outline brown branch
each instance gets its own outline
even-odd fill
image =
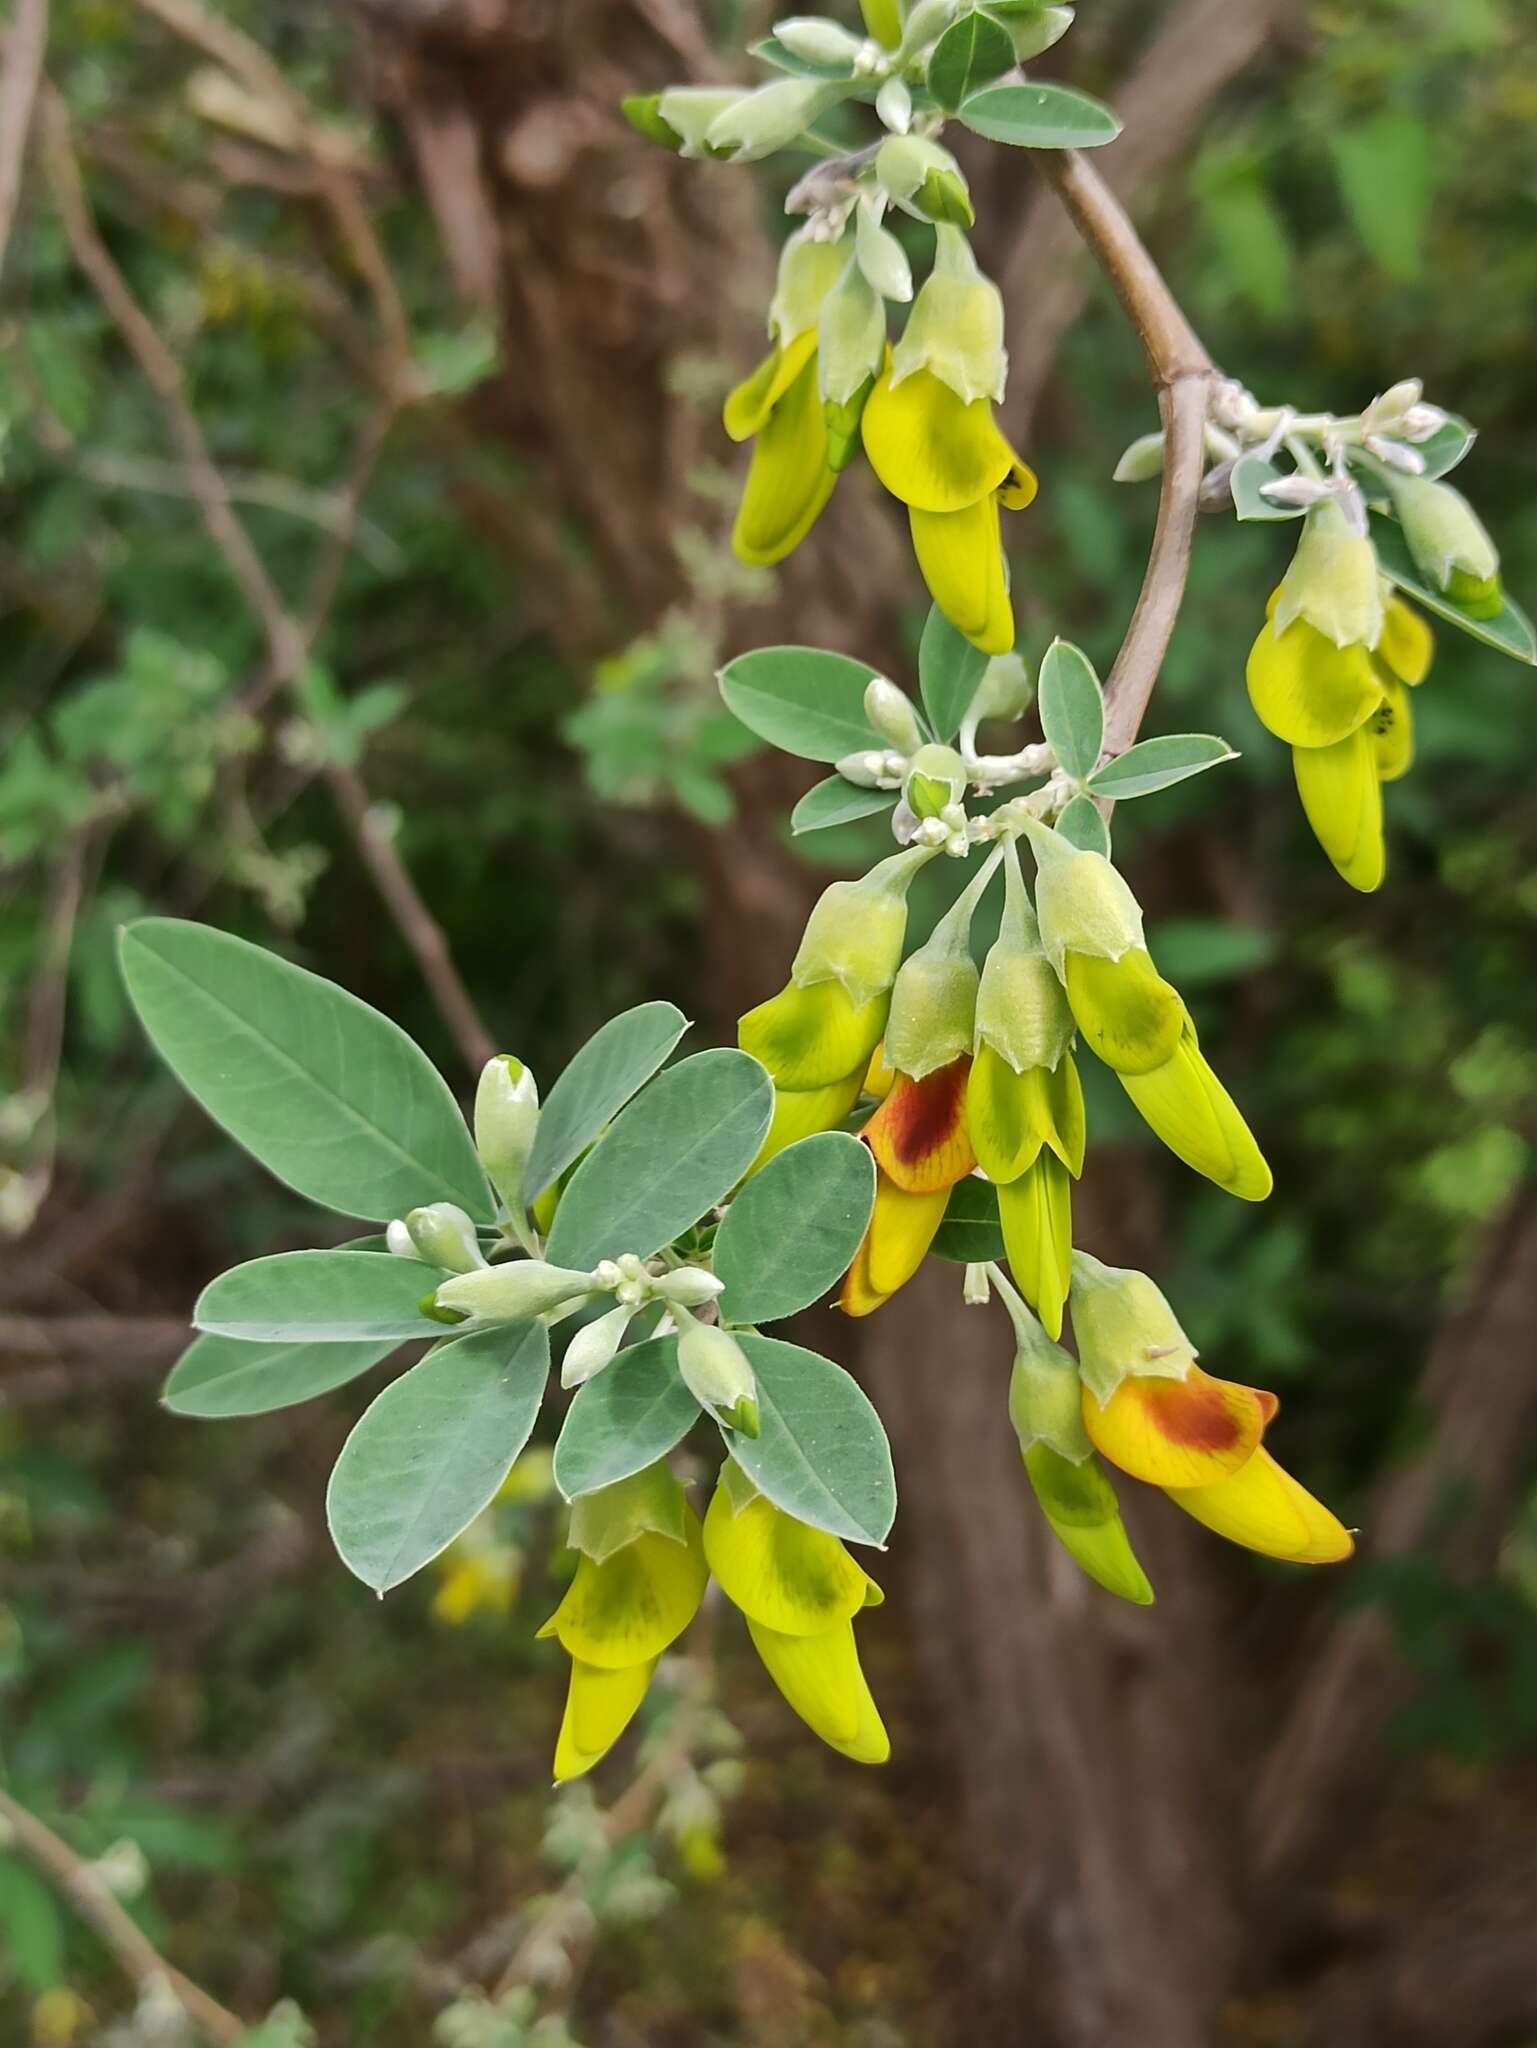
[[[164,1960],[116,1898],[100,1874],[47,1825],[0,1788],[0,1840],[17,1850],[69,1903],[104,1944],[141,1994],[167,1991],[204,2039],[219,2048],[232,2048],[249,2032],[243,2021]]]
[[[0,74],[0,272],[2,272],[19,199],[26,149],[41,79],[49,26],[50,0],[18,0],[14,21],[5,41],[3,70]]]

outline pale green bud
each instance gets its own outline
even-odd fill
[[[1420,404],[1423,397],[1423,382],[1418,378],[1409,378],[1397,382],[1375,400],[1369,409],[1373,422],[1379,425],[1387,425],[1398,421]]]
[[[870,286],[883,299],[906,303],[913,298],[913,282],[911,268],[905,252],[896,237],[881,224],[873,207],[862,203],[856,210],[855,229],[855,247],[859,267]],[[884,319],[881,328],[882,349],[885,337]]]
[[[386,1243],[388,1251],[398,1257],[420,1260],[421,1254],[404,1220],[396,1219],[387,1224]]]
[[[1197,1356],[1160,1289],[1147,1276],[1134,1270],[1112,1268],[1077,1250],[1072,1259],[1071,1306],[1082,1380],[1104,1407],[1127,1376],[1186,1378]]]
[[[658,1277],[653,1283],[654,1294],[677,1306],[690,1309],[701,1307],[718,1297],[724,1289],[724,1283],[716,1275],[696,1266],[686,1266]]]
[[[699,159],[709,158],[713,153],[704,139],[713,121],[743,97],[749,89],[742,86],[714,87],[680,86],[669,88],[656,98],[655,119],[680,138],[679,153],[686,158]]]
[[[1437,589],[1459,597],[1458,578],[1464,589],[1497,587],[1500,559],[1496,547],[1470,504],[1456,489],[1443,481],[1394,474],[1387,487],[1415,564]]]
[[[755,1377],[742,1346],[718,1325],[701,1323],[687,1314],[681,1319],[677,1342],[679,1372],[697,1401],[710,1413],[750,1437],[758,1436],[758,1414]]]
[[[860,38],[838,24],[815,16],[788,18],[774,24],[773,33],[781,45],[791,54],[810,64],[853,66],[863,46]]]
[[[818,321],[818,368],[820,393],[824,401],[834,406],[845,406],[862,391],[868,391],[883,363],[886,338],[886,320],[883,304],[856,263],[846,261],[841,276],[822,301]]]
[[[878,750],[868,750],[850,754],[840,758],[835,764],[835,771],[846,780],[862,788],[878,788],[886,774],[886,756]]]
[[[484,1267],[486,1262],[481,1254],[474,1224],[466,1212],[454,1204],[444,1202],[414,1209],[404,1218],[405,1228],[418,1254],[425,1262],[459,1274],[469,1273]]]
[[[1084,1462],[1093,1450],[1082,1420],[1081,1380],[1077,1362],[1061,1345],[1055,1343],[1011,1287],[1002,1294],[1014,1327],[1016,1346],[1008,1397],[1009,1417],[1024,1455],[1041,1442],[1075,1465]]]
[[[533,1318],[574,1303],[594,1291],[594,1277],[591,1273],[556,1267],[537,1259],[521,1259],[488,1267],[445,1282],[436,1292],[436,1305],[489,1322],[519,1321]]]
[[[792,980],[803,989],[831,979],[839,982],[857,1010],[892,985],[901,957],[907,922],[907,892],[914,874],[934,856],[934,848],[912,847],[881,862],[860,880],[835,882],[826,889],[811,914],[791,968]]]
[[[908,695],[887,678],[877,676],[867,684],[863,701],[865,716],[870,725],[893,747],[905,755],[912,755],[923,746],[922,730],[914,707]]]
[[[975,225],[975,212],[965,180],[957,167],[931,170],[907,202],[909,209],[935,225],[947,225],[960,229],[969,229]]]
[[[625,117],[640,134],[676,154],[682,149],[684,138],[660,113],[662,94],[628,95],[620,101],[621,110]]]
[[[990,719],[1009,720],[1021,716],[1033,700],[1034,687],[1029,668],[1021,655],[1012,652],[991,658],[967,712],[968,719],[980,723]]]
[[[813,239],[808,228],[796,230],[784,243],[779,260],[775,292],[768,311],[769,332],[782,347],[787,347],[801,334],[817,324],[825,301],[849,267],[850,247],[845,239],[832,242]]]
[[[956,750],[946,745],[928,743],[909,750],[909,772],[905,792],[909,806],[918,818],[936,817],[953,804],[960,802],[967,788],[968,778],[964,761]]]
[[[875,106],[877,117],[888,130],[899,135],[907,133],[911,123],[913,109],[911,92],[904,81],[897,75],[885,80],[877,94]]]
[[[894,385],[920,369],[928,369],[968,403],[980,397],[1002,399],[1007,373],[1002,299],[997,287],[979,271],[965,235],[958,227],[938,227],[935,268],[918,294],[904,332],[892,353],[892,378]]]
[[[946,172],[960,177],[960,167],[951,153],[941,145],[924,136],[887,136],[879,146],[875,159],[875,178],[880,188],[896,203],[905,204],[911,201],[932,172]]]
[[[722,110],[705,130],[705,147],[736,162],[753,162],[772,154],[796,140],[824,112],[847,96],[848,87],[843,82],[791,77],[765,84]],[[661,109],[664,118],[671,120],[665,100]]]
[[[1050,962],[1060,977],[1065,975],[1065,956],[1069,951],[1117,962],[1128,950],[1144,946],[1142,913],[1129,887],[1111,862],[1097,852],[1073,848],[1061,835],[1031,819],[1025,826],[1037,859],[1036,910],[1041,940]]]
[[[1063,986],[1045,953],[1036,916],[1028,899],[1015,847],[1010,846],[1006,859],[1007,897],[998,938],[984,960],[976,1006],[976,1038],[992,1045],[1018,1074],[1034,1068],[1056,1069],[1073,1040],[1075,1025]]]
[[[1129,445],[1118,460],[1112,475],[1113,482],[1136,483],[1150,480],[1161,475],[1164,463],[1164,435],[1160,430],[1142,435]]]
[[[481,1162],[508,1209],[521,1212],[521,1186],[538,1125],[539,1099],[537,1084],[531,1071],[516,1057],[504,1054],[493,1057],[483,1068],[477,1088],[474,1115],[475,1141]]]
[[[975,909],[990,880],[993,863],[986,865],[936,926],[928,941],[903,963],[894,983],[884,1043],[886,1065],[917,1080],[972,1050],[979,976],[970,948],[970,928]]]
[[[1015,57],[1019,63],[1028,62],[1051,48],[1065,35],[1075,19],[1075,10],[1070,6],[1043,6],[1004,20],[1014,46]]]
[[[572,1503],[568,1540],[572,1547],[602,1563],[645,1533],[655,1533],[682,1544],[686,1539],[686,1509],[682,1487],[664,1462],[660,1460],[629,1477],[581,1496]]]
[[[959,0],[919,0],[919,4],[911,8],[903,38],[902,47],[904,54],[912,54],[923,49],[941,34],[956,14]]]
[[[615,1357],[635,1311],[632,1307],[622,1304],[586,1324],[572,1336],[564,1354],[561,1371],[561,1386],[568,1390],[581,1386],[607,1367]]]
[[[1315,505],[1305,516],[1297,550],[1279,589],[1273,625],[1278,635],[1299,616],[1340,647],[1358,644],[1374,649],[1381,632],[1383,609],[1375,551],[1368,536],[1355,531],[1339,501],[1332,497]]]

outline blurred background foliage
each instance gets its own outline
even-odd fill
[[[295,615],[320,619],[297,687],[275,696],[260,631],[199,524],[158,404],[72,256],[42,178],[29,178],[0,306],[0,1756],[6,1786],[94,1864],[174,1962],[252,2019],[289,1999],[260,2040],[511,2048],[524,2041],[892,2048],[950,2041],[950,1988],[980,1906],[912,1661],[895,1626],[871,1646],[900,1761],[872,1779],[815,1750],[722,1643],[720,1693],[692,1659],[655,1702],[636,1765],[658,1794],[636,1824],[545,1782],[559,1676],[531,1632],[559,1595],[557,1505],[538,1466],[443,1571],[377,1607],[326,1552],[322,1478],[351,1420],[347,1395],[248,1424],[188,1425],[154,1406],[168,1327],[217,1265],[312,1236],[312,1220],[219,1138],[149,1064],[115,980],[113,928],[145,908],[203,917],[284,949],[398,1016],[455,1073],[458,1056],[325,793],[327,763],[359,772],[492,1025],[546,1077],[613,1008],[664,994],[726,1035],[703,833],[733,819],[750,748],[712,691],[722,634],[748,645],[771,579],[734,568],[719,548],[728,449],[707,431],[694,522],[674,536],[688,592],[662,616],[638,618],[610,591],[571,636],[553,631],[515,557],[592,570],[589,540],[488,422],[518,371],[491,324],[455,313],[436,233],[393,125],[376,113],[363,22],[344,8],[226,4],[307,96],[367,193],[409,321],[416,395],[374,448],[361,290],[288,158],[211,112],[187,53],[130,0],[56,0],[47,71],[70,113],[101,235],[173,352],[239,510]],[[1419,763],[1391,792],[1391,878],[1378,899],[1349,896],[1304,832],[1285,759],[1248,711],[1241,666],[1290,535],[1211,519],[1149,729],[1222,731],[1241,761],[1117,819],[1117,853],[1146,895],[1160,957],[1234,1076],[1277,1171],[1276,1199],[1251,1214],[1148,1159],[1171,1294],[1210,1361],[1288,1396],[1318,1491],[1356,1509],[1425,1424],[1414,1390],[1433,1335],[1531,1179],[1537,1078],[1537,696],[1530,676],[1447,631],[1417,708]],[[1137,200],[1153,244],[1217,360],[1265,398],[1350,411],[1405,373],[1481,428],[1463,482],[1502,544],[1514,594],[1536,597],[1537,44],[1524,0],[1314,0],[1203,114],[1196,143]],[[1494,1572],[1451,1573],[1430,1544],[1356,1569],[1333,1596],[1384,1618],[1414,1675],[1390,1727],[1425,1828],[1537,1803],[1521,1758],[1537,1734],[1537,1504],[1508,1514]],[[1059,630],[1108,664],[1136,596],[1154,494],[1109,484],[1115,456],[1152,418],[1136,346],[1099,291],[1061,347],[1028,444],[1044,489],[1012,536],[1023,645],[1032,659]],[[0,1845],[0,2035],[45,2046],[174,2039],[27,1863]],[[1127,0],[1086,0],[1059,68],[1113,100],[1149,12]],[[1224,2039],[1315,2040],[1284,1992],[1229,2007]],[[672,387],[708,405],[743,365],[679,352]],[[1134,1160],[1141,1141],[1114,1089],[1092,1097],[1093,1130]],[[1362,1863],[1413,1856],[1414,1821],[1360,1844]],[[839,832],[801,850],[831,868],[877,843]],[[37,1334],[55,1317],[97,1332],[63,1356]],[[1264,1617],[1288,1596],[1244,1562]],[[723,36],[752,10],[692,10]]]

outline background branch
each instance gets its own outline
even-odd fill
[[[50,0],[18,0],[14,20],[5,40],[3,66],[0,72],[0,273],[3,267],[19,199],[25,154],[42,73],[50,16]]]

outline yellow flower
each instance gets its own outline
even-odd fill
[[[736,1467],[722,1474],[706,1516],[702,1541],[709,1568],[727,1596],[744,1613],[755,1648],[786,1700],[820,1738],[852,1760],[879,1765],[890,1757],[890,1742],[858,1660],[852,1617],[884,1597],[838,1538],[799,1522],[758,1493],[734,1507],[732,1490],[746,1491],[748,1483]]]
[[[839,1304],[847,1314],[862,1316],[873,1312],[910,1280],[922,1262],[943,1218],[952,1187],[974,1169],[977,1161],[966,1128],[966,1090],[972,1058],[964,1054],[917,1080],[900,1071],[862,1134],[878,1165],[875,1203],[865,1237],[844,1282]]]

